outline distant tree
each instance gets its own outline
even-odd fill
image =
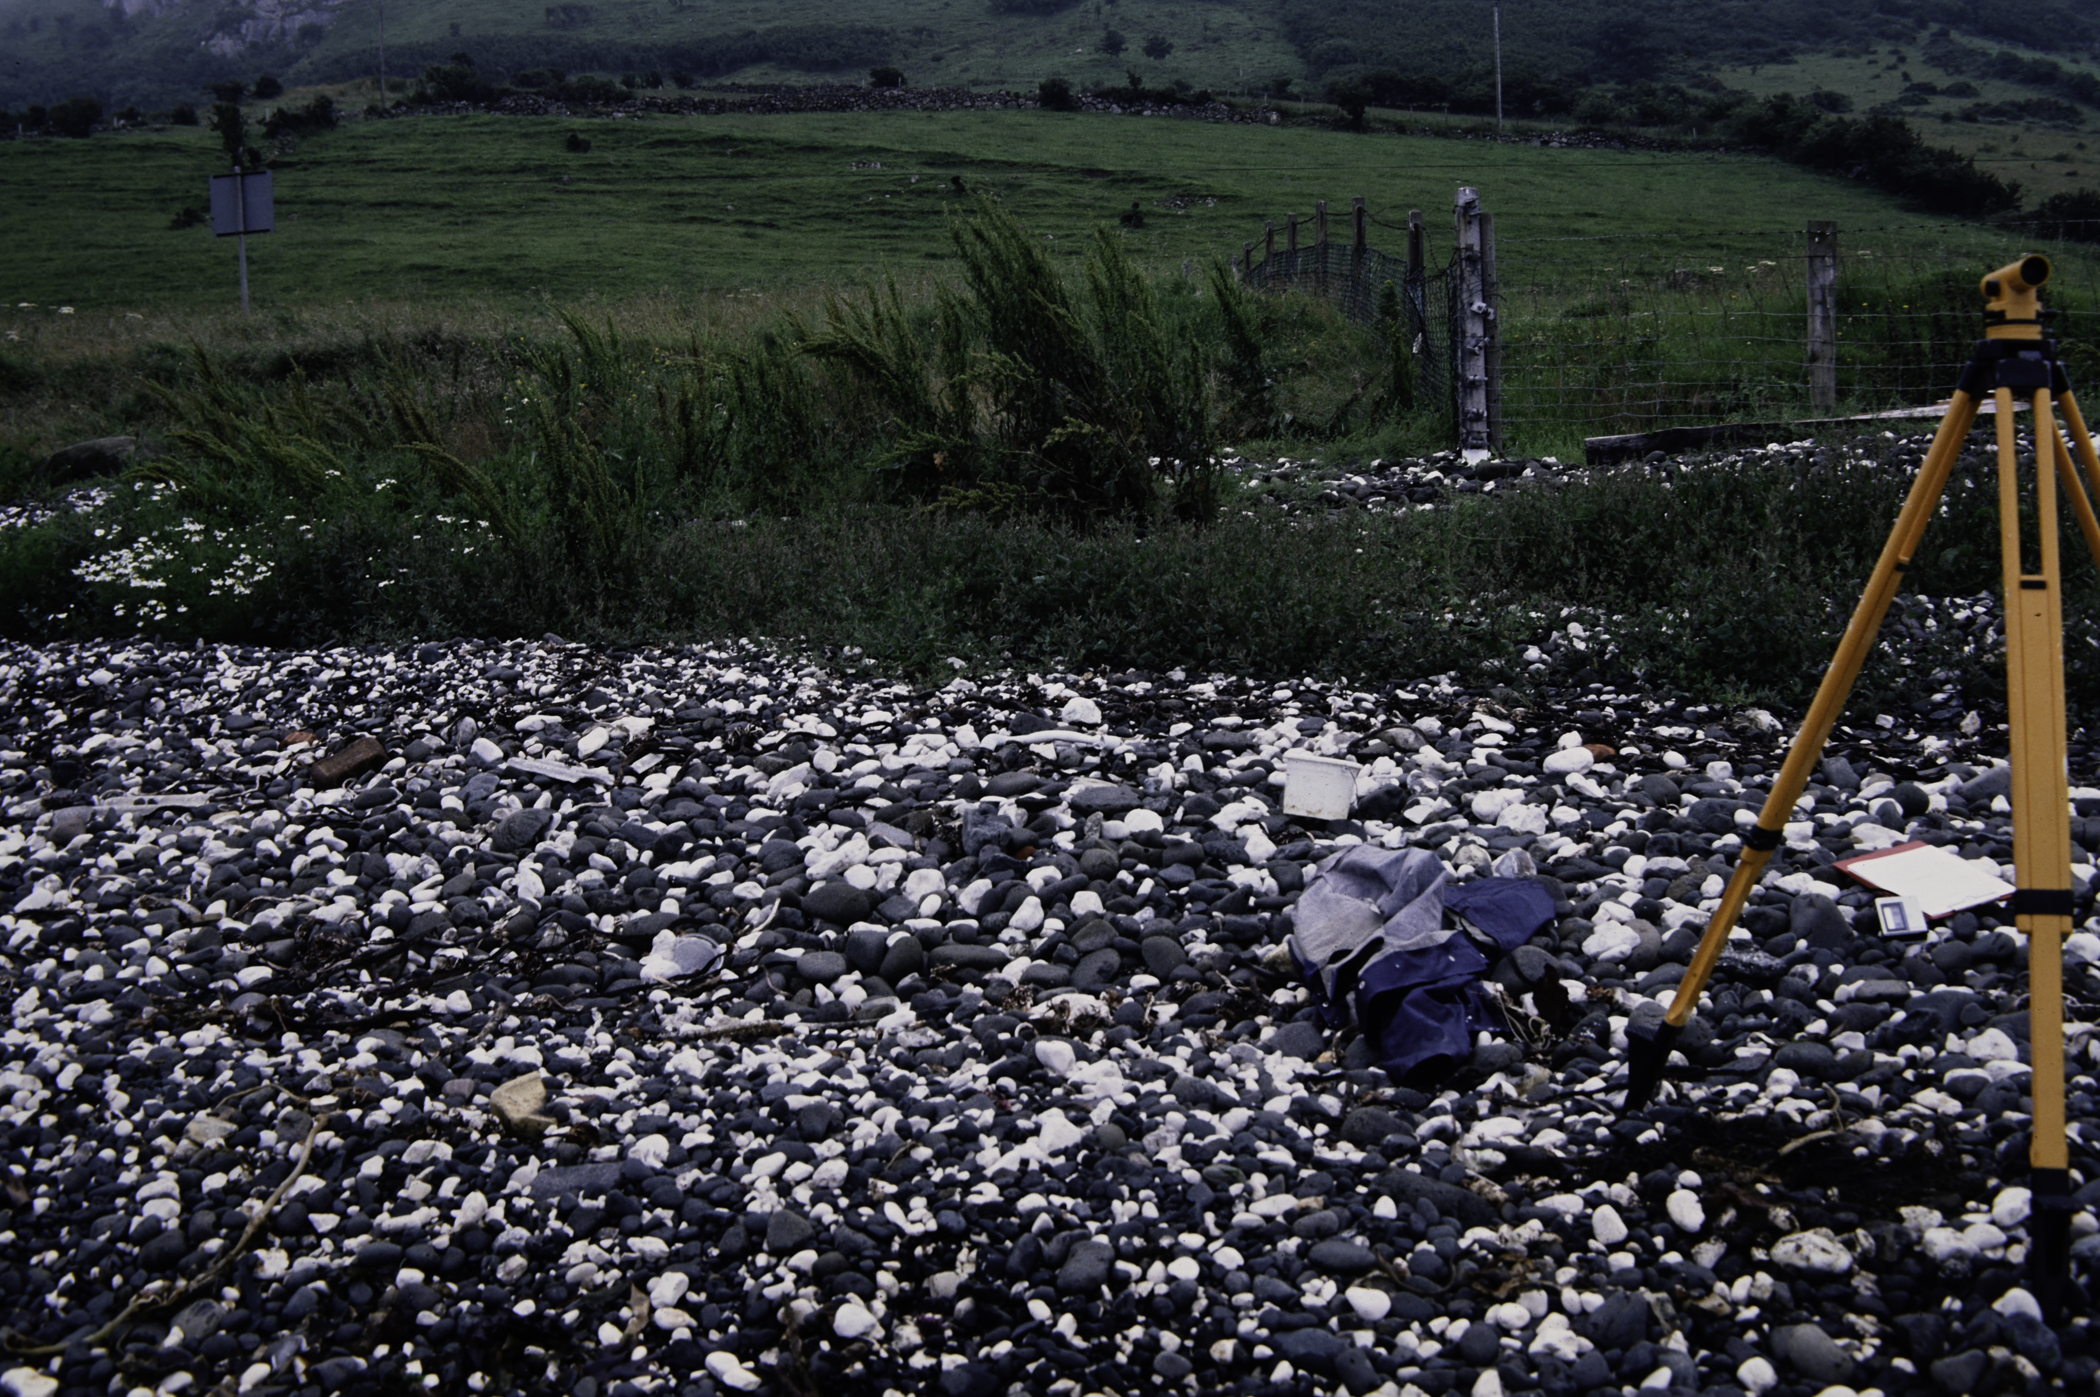
[[[303,108],[281,106],[272,111],[265,123],[265,133],[273,138],[281,135],[331,129],[337,124],[337,116],[332,99],[324,94],[317,95]]]
[[[211,92],[217,102],[237,104],[242,100],[246,92],[245,85],[237,80],[222,80],[206,84],[207,90]]]
[[[210,127],[217,136],[232,162],[237,166],[242,164],[247,145],[245,117],[237,103],[221,101],[215,102],[211,110]]]
[[[73,138],[84,138],[89,136],[104,114],[100,101],[87,97],[71,97],[56,104],[50,109],[47,119],[50,129],[58,134]]]
[[[643,75],[641,82],[642,87],[651,90],[660,90],[664,84],[664,79],[660,72],[652,70]]]
[[[143,113],[134,105],[127,105],[116,114],[116,120],[123,124],[135,124],[143,120]]]
[[[630,91],[634,90],[638,85],[639,80],[635,74],[623,74],[619,80],[620,86]]]
[[[1853,99],[1849,94],[1831,90],[1817,90],[1810,92],[1808,100],[1813,106],[1824,112],[1835,114],[1850,113],[1855,108]]]
[[[39,104],[31,104],[24,110],[23,125],[30,130],[44,130],[49,114],[47,108]]]
[[[1072,111],[1077,109],[1078,103],[1068,80],[1061,78],[1048,78],[1039,83],[1039,107],[1044,110],[1057,111]]]
[[[1155,61],[1162,61],[1169,57],[1176,46],[1161,34],[1155,33],[1145,39],[1142,48],[1143,53],[1149,58]]]
[[[623,95],[621,88],[612,80],[593,74],[585,74],[563,80],[557,89],[564,100],[594,103],[614,103],[620,101]]]
[[[694,84],[694,78],[691,73],[683,70],[674,70],[670,75],[673,86],[680,90],[690,89]]]
[[[2073,191],[2052,195],[2042,201],[2037,208],[2041,231],[2047,236],[2076,241],[2100,242],[2100,190],[2084,187]]]
[[[257,78],[252,89],[253,95],[260,100],[272,100],[282,95],[285,85],[272,74],[264,73]]]
[[[460,67],[470,70],[475,69],[475,63],[470,54],[462,50],[453,52],[449,57],[448,62],[454,66]]]
[[[424,103],[485,102],[495,100],[496,89],[475,71],[470,58],[466,63],[456,61],[468,55],[455,53],[454,61],[446,65],[426,67],[420,80],[417,100]]]
[[[1365,118],[1369,100],[1368,90],[1358,81],[1341,81],[1329,84],[1329,99],[1344,112],[1350,130],[1361,131],[1365,129]]]
[[[1267,87],[1268,93],[1277,98],[1288,98],[1292,96],[1293,79],[1290,75],[1280,74],[1270,78]]]
[[[1111,57],[1119,56],[1127,48],[1127,38],[1118,30],[1110,26],[1104,30],[1099,43],[1100,50]]]
[[[200,124],[198,114],[194,106],[187,104],[178,104],[169,111],[169,122],[174,125],[189,126],[196,126]]]
[[[905,77],[901,70],[893,66],[879,66],[869,70],[870,87],[881,88],[898,88],[905,85]]]

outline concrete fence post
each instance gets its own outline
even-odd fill
[[[1837,403],[1837,317],[1838,225],[1833,221],[1818,221],[1807,224],[1807,361],[1811,406],[1815,411],[1833,411]]]

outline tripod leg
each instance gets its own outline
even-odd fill
[[[2074,394],[2066,389],[2055,401],[2062,411],[2076,459],[2084,465],[2087,482],[2094,493],[2100,496],[2100,450],[2096,450],[2094,442],[2085,422]],[[2095,547],[2093,534],[2087,533],[2088,546],[2095,552],[2096,563],[2100,563],[2100,547]],[[2067,458],[2073,454],[2068,446],[2065,453]],[[2081,516],[2081,529],[2085,529],[2085,519]]]
[[[1672,1045],[1688,1020],[1750,894],[1773,852],[1782,841],[1784,828],[1864,662],[1944,489],[1953,464],[1975,421],[1976,399],[1957,389],[1816,696],[1766,800],[1755,828],[1747,835],[1741,857],[1664,1019],[1629,1032],[1627,1110],[1634,1110],[1649,1101],[1660,1082]]]
[[[2018,886],[2012,909],[2029,945],[2032,1124],[2033,1260],[2037,1296],[2051,1324],[2060,1315],[2065,1277],[2063,1248],[2068,1220],[2068,1159],[2064,1112],[2061,952],[2072,915],[2059,550],[2056,522],[2057,436],[2047,389],[2037,390],[2032,404],[2036,453],[2034,496],[2039,571],[2027,572],[2023,547],[2012,391],[1998,388],[1997,440],[2011,750],[2014,851]]]
[[[2058,480],[2069,500],[2082,535],[2096,564],[2100,567],[2100,518],[2096,518],[2092,503],[2077,472],[2072,449],[2060,432],[2056,437],[2055,463]]]

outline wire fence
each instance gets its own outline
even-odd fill
[[[2044,251],[2056,268],[2044,298],[2075,386],[2100,380],[2100,246],[2064,237],[2060,228],[1939,224],[1836,230],[1819,241],[1808,229],[1689,234],[1656,233],[1499,239],[1490,281],[1497,314],[1492,372],[1502,447],[1510,451],[1564,447],[1572,437],[1638,433],[1676,426],[1809,420],[1930,407],[1945,401],[1983,330],[1980,276],[2026,252]],[[1337,304],[1354,322],[1381,333],[1381,290],[1389,281],[1401,292],[1425,402],[1453,405],[1460,312],[1456,261],[1410,274],[1408,261],[1367,246],[1330,241],[1248,256],[1243,275],[1250,286],[1309,290]],[[1829,307],[1828,367],[1819,377],[1810,362],[1811,295]]]
[[[1682,425],[1826,418],[1932,406],[1945,400],[1983,332],[1981,275],[2038,245],[2012,231],[1979,229],[1950,239],[1942,228],[1938,248],[1865,230],[1819,250],[1808,231],[1716,239],[1629,241],[1611,266],[1598,268],[1595,247],[1573,248],[1556,240],[1504,240],[1499,249],[1500,390],[1505,437],[1513,445],[1544,438],[1641,432]],[[2078,244],[2051,244],[2056,271],[2046,295],[2072,371],[2100,369],[2100,348],[2086,342],[2100,326],[2100,264]],[[1819,256],[1830,270],[1831,369],[1819,394],[1810,351],[1811,285]]]

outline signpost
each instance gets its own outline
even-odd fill
[[[274,231],[273,177],[269,170],[235,172],[210,178],[210,205],[214,234],[221,237],[236,236],[240,239],[239,252],[241,307],[244,314],[249,313],[249,301],[246,238],[250,233],[260,234]]]

